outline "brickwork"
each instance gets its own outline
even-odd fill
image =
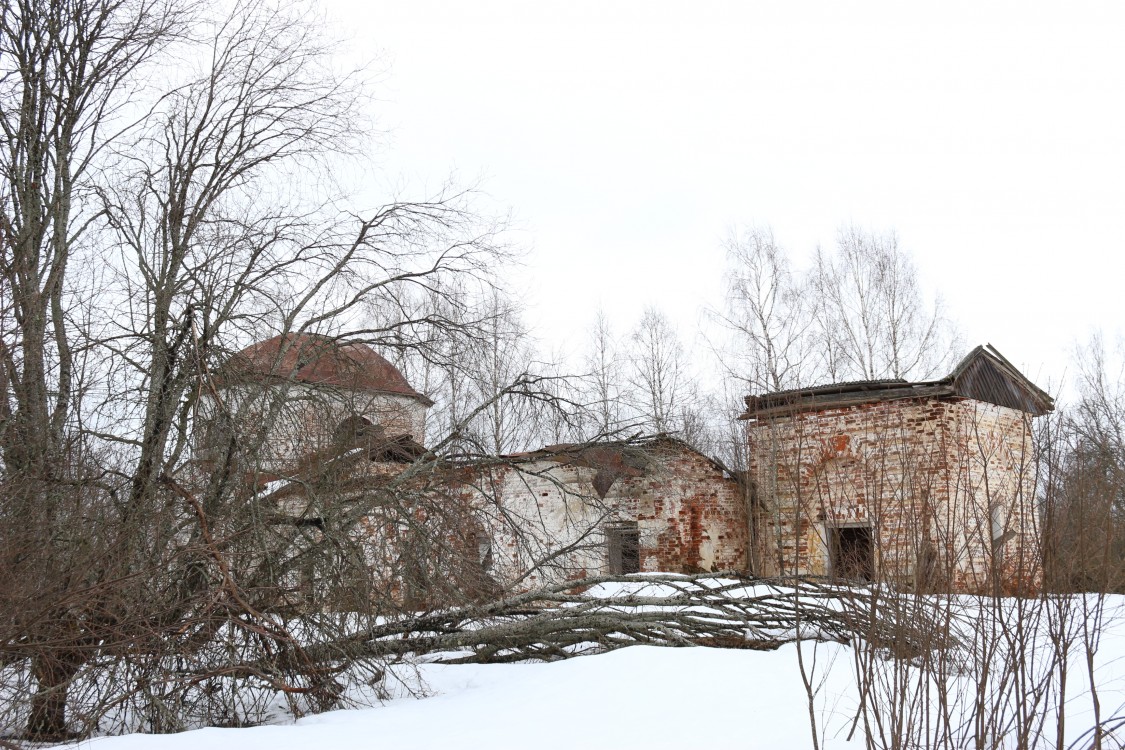
[[[626,499],[621,512],[625,520],[635,520],[641,532],[641,570],[696,572],[746,569],[749,533],[746,494],[741,484],[728,477],[708,460],[688,449],[665,450],[654,453],[654,470],[644,476],[622,480],[620,492]]]
[[[596,490],[599,467],[588,463],[585,453],[514,459],[449,469],[419,477],[397,489],[398,501],[362,519],[356,532],[366,536],[367,562],[373,587],[407,606],[442,606],[474,598],[484,598],[609,573],[607,528],[624,523],[634,523],[639,534],[639,571],[702,572],[746,569],[749,533],[745,488],[718,465],[677,440],[661,439],[633,452],[642,465],[620,473],[602,495]],[[358,494],[393,478],[402,465],[360,462],[348,471]],[[294,485],[295,495],[279,492],[284,512],[293,516],[314,516],[307,488]],[[350,493],[340,486],[324,502],[345,502]],[[611,454],[617,449],[594,446],[592,451]],[[412,587],[408,579],[411,573],[418,582]]]
[[[491,468],[474,489],[476,504],[493,540],[493,575],[502,586],[530,587],[537,584],[583,578],[608,572],[606,527],[624,522],[635,523],[639,534],[641,571],[696,571],[746,570],[749,528],[744,488],[710,460],[677,441],[666,440],[647,448],[645,469],[617,478],[602,497],[595,488],[596,468],[547,459],[500,464]]]
[[[405,604],[435,605],[609,573],[609,539],[622,528],[630,530],[630,568],[635,561],[641,571],[718,571],[747,569],[750,532],[746,489],[721,466],[677,440],[663,436],[637,445],[610,442],[539,451],[471,465],[445,464],[399,479],[404,467],[392,454],[371,454],[368,428],[378,426],[381,439],[410,435],[421,453],[429,399],[415,391],[392,365],[369,347],[313,335],[294,334],[272,338],[241,351],[225,368],[219,387],[222,410],[210,392],[202,396],[195,417],[197,459],[207,461],[212,447],[226,445],[235,429],[241,446],[261,446],[255,466],[240,468],[281,515],[318,525],[338,506],[368,502],[373,510],[350,531],[365,543],[366,566],[363,583]],[[334,585],[324,571],[293,572],[292,587],[310,604],[318,587]],[[391,503],[371,502],[366,496],[396,482]],[[640,546],[633,551],[634,529]]]
[[[1029,419],[1024,412],[971,399],[931,398],[872,402],[749,421],[750,473],[757,487],[760,542],[753,555],[756,569],[766,574],[834,575],[834,539],[841,539],[841,529],[868,529],[873,543],[873,567],[877,578],[916,588],[983,590],[996,586],[1025,590],[1040,581]]]
[[[260,441],[259,468],[266,471],[291,471],[301,459],[332,449],[344,420],[357,416],[381,427],[388,436],[411,435],[418,443],[423,443],[427,407],[417,399],[399,394],[346,389],[328,386],[287,383],[282,385],[227,386],[222,390],[223,406],[230,411],[243,436],[243,444]],[[209,443],[218,439],[207,431],[214,425],[215,404],[210,393],[200,398],[196,420],[202,428],[197,436],[197,454],[205,455]]]

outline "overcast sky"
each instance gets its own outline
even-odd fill
[[[898,232],[928,287],[941,291],[968,344],[990,342],[1044,386],[1058,382],[1074,343],[1096,327],[1120,331],[1125,209],[1125,4],[840,3],[474,2],[325,0],[329,15],[357,52],[386,71],[377,90],[379,125],[390,134],[381,161],[398,182],[435,187],[454,171],[464,183],[479,177],[497,206],[513,210],[516,239],[530,249],[521,283],[532,324],[545,349],[578,350],[599,304],[623,333],[650,303],[666,309],[690,342],[705,304],[721,304],[724,235],[735,223],[771,225],[778,240],[801,260],[818,244],[831,245],[842,223]]]

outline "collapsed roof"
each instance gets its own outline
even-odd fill
[[[1034,416],[1047,414],[1055,408],[1052,397],[1033,383],[989,344],[974,349],[945,377],[938,380],[915,382],[897,379],[858,381],[779,391],[745,398],[746,410],[739,419],[768,419],[774,417],[868,403],[907,399],[938,398],[958,398],[971,399],[1019,410]]]

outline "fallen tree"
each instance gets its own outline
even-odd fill
[[[952,637],[942,625],[942,613],[931,599],[874,588],[854,588],[815,578],[762,579],[731,572],[716,574],[655,574],[594,577],[515,595],[496,602],[429,612],[382,622],[337,639],[303,646],[302,655],[311,664],[343,659],[391,659],[432,656],[444,663],[492,663],[537,660],[549,661],[636,645],[680,647],[707,646],[764,650],[803,638],[848,643],[860,638],[889,649],[895,656],[912,656],[927,648],[950,644]],[[242,665],[247,670],[259,670],[266,665],[260,660]]]
[[[501,663],[534,660],[553,661],[635,645],[772,649],[796,640],[875,644],[890,658],[913,658],[950,642],[948,624],[937,600],[878,588],[853,588],[818,579],[762,579],[727,573],[694,575],[656,574],[594,577],[518,594],[497,601],[386,616],[346,612],[312,612],[296,617],[218,605],[214,617],[198,627],[169,636],[176,642],[150,651],[97,648],[68,681],[68,713],[84,718],[82,735],[137,731],[166,732],[210,725],[238,726],[262,723],[281,710],[294,716],[348,705],[359,694],[381,698],[392,666],[422,662],[459,663]],[[12,652],[0,674],[0,688],[14,701],[30,689],[22,658]]]

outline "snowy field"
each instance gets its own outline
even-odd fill
[[[1103,725],[1110,725],[1102,747],[1125,747],[1125,730],[1106,720],[1125,715],[1125,598],[1109,597],[1102,608],[1104,622],[1097,640],[1075,640],[1070,649],[1065,690],[1060,699],[1058,670],[1049,657],[1049,617],[1037,621],[1038,636],[1014,635],[1009,620],[992,637],[967,644],[952,657],[947,691],[938,690],[908,662],[887,658],[862,661],[852,647],[834,643],[791,643],[773,651],[638,646],[559,662],[494,665],[424,664],[403,673],[401,685],[425,685],[425,696],[418,698],[399,686],[398,696],[372,707],[335,711],[269,726],[237,729],[202,729],[175,735],[127,735],[79,742],[78,747],[102,750],[189,748],[288,750],[299,748],[537,748],[691,748],[706,742],[738,748],[814,748],[810,719],[810,696],[820,748],[863,747],[869,732],[876,746],[888,746],[890,736],[905,731],[894,722],[932,721],[940,710],[947,717],[945,747],[971,747],[995,729],[982,729],[981,717],[998,713],[1034,723],[1035,747],[1057,747],[1059,707],[1064,708],[1064,747],[1092,747],[1089,731],[1094,723],[1085,642],[1093,645],[1095,681]],[[977,657],[986,646],[992,656],[1026,648],[1018,669],[984,675]],[[899,709],[859,712],[861,700],[886,701],[890,695],[903,696]],[[1072,627],[1081,629],[1090,612],[1072,607]],[[1017,747],[1013,732],[988,741],[997,747]],[[865,668],[870,678],[863,692],[859,675]],[[1035,690],[1016,686],[1021,682],[1041,686]]]
[[[808,721],[802,715],[804,695],[792,648],[761,652],[703,648],[685,649],[636,647],[549,664],[425,666],[421,672],[434,695],[424,699],[400,698],[377,708],[337,711],[304,718],[292,725],[234,729],[206,729],[166,736],[129,735],[81,743],[93,750],[116,750],[160,748],[208,748],[238,750],[285,750],[300,748],[488,748],[691,748],[705,738],[738,740],[739,747],[798,748],[809,745]]]

